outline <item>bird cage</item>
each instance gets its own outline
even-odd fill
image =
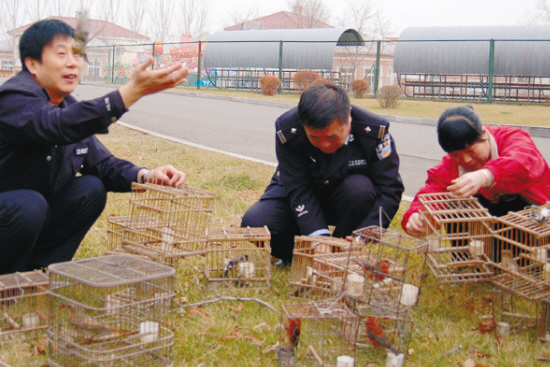
[[[550,297],[550,264],[548,260],[548,251],[550,247],[550,223],[545,220],[540,220],[541,207],[534,206],[518,212],[510,212],[504,216],[497,218],[494,236],[495,255],[491,264],[494,268],[495,274],[491,281],[496,286],[504,290],[533,301],[539,300]],[[548,208],[550,204],[546,204],[542,209]]]
[[[497,326],[497,332],[502,336],[506,336],[514,332],[519,332],[529,330],[534,331],[540,336],[543,331],[542,327],[544,306],[541,301],[532,301],[495,287],[493,291],[493,318]],[[503,329],[505,333],[500,332],[499,329]]]
[[[113,255],[54,264],[49,266],[50,312],[51,326],[47,331],[49,350],[48,362],[50,366],[172,366],[173,326],[169,312],[174,293],[175,268],[131,256]]]
[[[385,360],[387,366],[402,367],[405,362],[408,349],[411,341],[414,321],[408,309],[398,313],[385,309],[380,306],[374,306],[354,297],[346,296],[345,301],[349,308],[357,317],[358,328],[356,342],[356,366],[362,366],[367,364],[376,360],[380,361]]]
[[[238,286],[271,286],[271,252],[270,243],[271,235],[266,226],[255,228],[218,228],[209,230],[206,257],[206,278],[209,285],[225,285],[234,284]]]
[[[495,218],[478,202],[477,198],[453,198],[447,193],[439,193],[435,194],[424,194],[417,196],[425,209],[420,213],[427,229],[426,241],[428,242],[428,251],[427,264],[439,284],[479,282],[490,279],[493,274],[492,269],[487,264],[492,255],[492,229]]]
[[[540,314],[538,328],[538,335],[541,341],[546,343],[550,343],[550,298],[546,298],[540,301]]]
[[[132,183],[133,192],[130,201],[130,211],[129,222],[125,223],[120,219],[118,230],[123,226],[125,232],[133,232],[133,236],[128,235],[120,240],[123,251],[130,253],[146,256],[156,261],[163,262],[174,266],[179,258],[195,255],[204,255],[206,249],[207,233],[210,222],[215,194],[202,190],[191,188],[186,186],[178,188],[159,185],[149,183],[145,184]]]
[[[346,295],[377,308],[384,309],[394,315],[409,309],[417,304],[423,282],[427,275],[426,270],[426,261],[427,243],[419,239],[400,233],[384,229],[377,226],[370,226],[353,232],[353,239],[362,245],[360,252],[349,253],[350,257],[346,278],[345,289]]]
[[[293,297],[317,300],[328,298],[343,293],[345,276],[348,265],[350,251],[359,251],[361,246],[357,243],[353,243],[343,239],[326,236],[296,236],[290,278],[290,286],[289,295]],[[318,250],[324,248],[323,252]]]
[[[38,271],[26,272],[0,275],[0,302],[2,310],[0,324],[0,340],[7,341],[11,335],[19,333],[27,334],[29,331],[44,329],[48,327],[48,317],[47,313],[48,299],[48,289],[49,279],[47,275]]]
[[[291,366],[295,364],[302,366],[336,366],[342,359],[348,362],[347,366],[354,366],[355,341],[357,330],[357,318],[347,307],[340,296],[317,302],[282,304],[280,332],[280,347],[278,351],[279,366]]]

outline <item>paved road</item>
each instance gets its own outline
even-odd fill
[[[275,165],[276,159],[274,148],[275,144],[274,123],[277,117],[289,109],[293,105],[263,101],[221,97],[210,97],[170,92],[148,96],[139,101],[122,117],[121,122],[131,126],[153,132],[173,140],[184,142],[262,161]],[[426,178],[426,170],[438,162],[444,153],[437,143],[435,121],[431,120],[387,116],[391,120],[390,131],[395,140],[401,160],[400,170],[405,186],[405,196],[412,197],[423,184]],[[80,85],[75,92],[75,97],[79,99],[88,99],[102,96],[113,89],[109,86]],[[536,136],[533,138],[549,162],[550,160],[550,134],[544,138]],[[536,130],[534,135],[545,135],[549,130],[541,131]]]

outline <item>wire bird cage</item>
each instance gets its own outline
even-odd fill
[[[488,263],[492,255],[492,229],[495,218],[478,202],[477,198],[452,198],[448,193],[421,194],[417,197],[423,205],[425,211],[420,212],[427,229],[426,239],[429,245],[427,263],[437,282],[441,284],[478,282],[490,279],[493,273]]]
[[[207,239],[207,233],[210,222],[215,194],[205,191],[184,186],[179,188],[158,185],[150,183],[142,184],[132,183],[133,192],[130,201],[130,215],[126,217],[108,217],[109,227],[110,252],[124,252],[147,257],[153,260],[175,266],[180,258],[195,255],[205,255]]]
[[[494,236],[495,255],[491,264],[495,270],[495,275],[491,280],[493,284],[499,288],[525,298],[531,301],[537,301],[550,297],[550,264],[548,260],[548,251],[550,247],[550,222],[540,218],[540,213],[550,208],[548,203],[541,207],[533,206],[518,212],[510,212],[505,216],[497,218]]]
[[[322,300],[339,294],[343,292],[346,272],[350,258],[349,251],[356,252],[360,250],[361,246],[343,239],[326,236],[296,236],[290,278],[290,285],[289,296],[314,300]],[[318,251],[323,247],[328,250],[322,252]]]
[[[107,256],[49,265],[50,312],[51,326],[47,331],[49,350],[48,365],[53,366],[162,366],[172,366],[173,326],[169,312],[174,293],[175,268],[126,255]]]
[[[346,307],[341,296],[319,301],[313,301],[306,303],[282,304],[280,332],[280,347],[278,351],[279,366],[291,366],[297,364],[301,366],[334,366],[342,359],[348,360],[346,366],[354,366],[353,360],[355,351],[355,341],[357,330],[357,317]]]
[[[4,341],[8,341],[11,336],[18,333],[25,333],[35,330],[39,330],[47,328],[49,324],[47,315],[49,278],[46,274],[36,271],[17,273],[2,275],[0,277],[0,301],[1,309],[0,332],[0,340]]]
[[[358,328],[357,332],[355,357],[356,359],[356,366],[362,366],[367,364],[376,360],[386,360],[386,365],[400,367],[404,366],[408,349],[412,338],[414,320],[408,309],[398,313],[384,308],[378,305],[371,305],[356,298],[352,297],[346,296],[345,301],[351,311],[358,317],[357,322]],[[371,338],[373,334],[379,334],[379,330],[383,330],[383,335],[382,340],[387,340],[387,346],[378,343],[375,338]]]
[[[370,226],[353,232],[353,240],[362,245],[360,252],[349,252],[350,259],[346,274],[345,291],[347,296],[368,305],[373,308],[386,310],[391,317],[408,310],[417,304],[423,282],[427,275],[426,270],[426,261],[427,243],[422,240],[375,226]]]
[[[218,228],[209,230],[206,257],[206,277],[208,285],[225,285],[234,284],[238,286],[271,286],[271,252],[270,243],[271,235],[266,226],[255,228]]]

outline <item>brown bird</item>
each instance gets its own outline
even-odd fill
[[[88,62],[86,45],[90,41],[89,37],[91,29],[87,11],[85,10],[81,12],[79,17],[77,21],[78,22],[74,31],[74,41],[72,49],[73,53],[82,56],[86,62]]]
[[[285,326],[285,330],[289,341],[291,345],[294,349],[297,347],[299,340],[301,332],[301,319],[297,317],[293,316],[290,316],[286,321]]]
[[[360,261],[355,259],[354,261],[363,268],[364,271],[368,278],[372,280],[373,278],[377,281],[381,281],[385,279],[385,278],[389,276],[389,263],[390,265],[389,259],[385,258],[377,261],[374,265],[366,261]]]
[[[134,330],[136,331],[115,329],[108,325],[86,314],[82,311],[71,305],[66,304],[62,304],[60,308],[67,308],[69,312],[68,320],[70,325],[81,335],[91,340],[98,337],[119,336],[125,336],[137,333],[140,330]]]
[[[365,324],[367,336],[371,342],[374,347],[379,347],[381,346],[390,350],[397,355],[399,352],[396,348],[392,346],[390,342],[386,336],[383,330],[377,322],[375,317],[369,315]]]
[[[508,249],[503,249],[501,255],[501,265],[507,270],[511,272],[515,272],[517,273],[521,272],[519,267],[514,259],[512,251]]]

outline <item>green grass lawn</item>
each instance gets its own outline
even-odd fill
[[[457,286],[437,285],[431,274],[423,287],[419,303],[414,312],[414,325],[406,366],[461,366],[470,357],[481,366],[540,366],[534,358],[550,351],[549,347],[535,340],[535,330],[529,327],[514,329],[510,338],[497,339],[494,333],[483,334],[477,329],[484,317],[492,313],[491,288],[488,284],[469,284]],[[235,301],[222,301],[195,308],[189,307],[170,315],[175,326],[174,366],[278,366],[276,354],[268,350],[278,342],[280,314],[257,302]],[[150,168],[169,163],[186,172],[189,186],[210,191],[216,194],[211,227],[239,226],[241,217],[248,207],[258,199],[273,173],[273,167],[247,161],[167,141],[116,125],[110,127],[110,134],[99,137],[115,155]],[[282,304],[293,301],[288,297],[288,284],[290,269],[273,269],[272,274],[272,287],[255,289],[205,287],[203,278],[199,270],[204,263],[204,258],[196,257],[180,261],[177,268],[176,299],[182,306],[222,296],[254,297],[270,304],[280,310]],[[86,237],[77,253],[76,258],[100,257],[108,249],[107,230],[107,217],[111,215],[128,215],[130,194],[110,193],[106,209]],[[547,123],[548,106],[475,105],[483,121],[532,125]],[[45,366],[47,352],[43,353],[41,348],[45,335],[32,339],[1,344],[0,359],[13,366]],[[352,100],[352,102],[379,113],[434,118],[453,103],[404,101],[396,110],[382,110],[376,107],[376,100]],[[363,348],[357,352],[370,357],[363,366],[385,366],[385,352]],[[399,222],[409,203],[403,202],[391,226],[393,231],[401,231]],[[297,96],[276,96],[276,100],[297,103]],[[237,94],[246,98],[265,97],[255,94]],[[460,351],[450,354],[446,353],[459,345]],[[531,305],[521,305],[530,310]],[[310,358],[308,365],[315,365]]]

